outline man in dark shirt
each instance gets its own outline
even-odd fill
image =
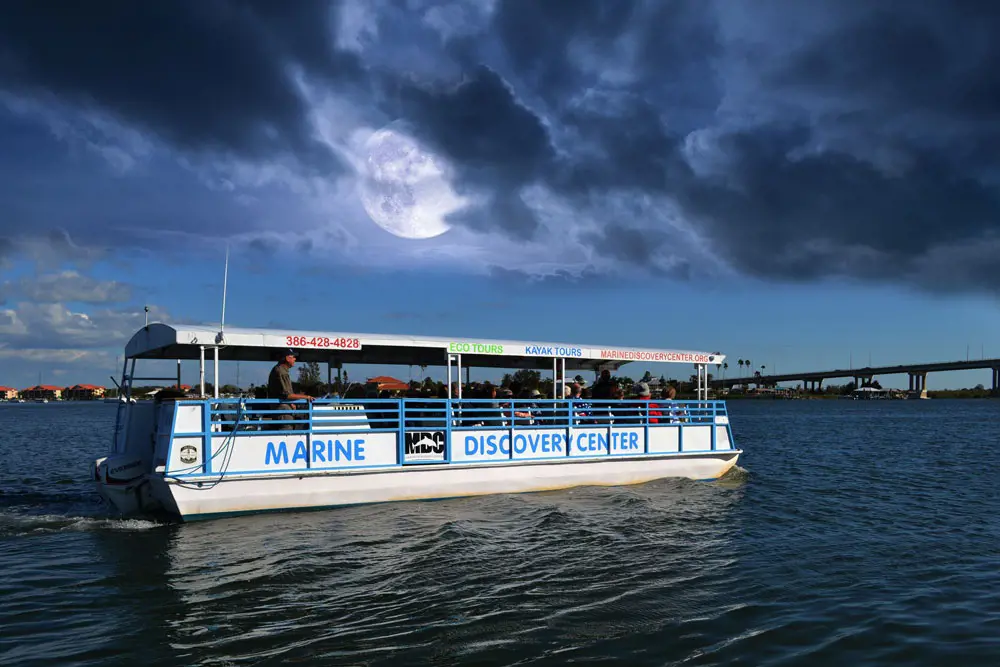
[[[592,388],[592,398],[595,400],[607,401],[612,399],[612,382],[610,370],[602,369],[599,379]]]
[[[282,412],[274,416],[274,420],[294,420],[295,416],[290,412],[295,409],[291,401],[312,401],[312,397],[304,394],[293,394],[293,388],[289,373],[289,369],[293,367],[297,358],[297,353],[291,348],[282,353],[279,361],[272,369],[268,378],[267,390],[268,398],[281,400],[282,402],[276,405],[275,409]],[[301,425],[287,424],[280,424],[272,428],[276,430],[292,430]]]

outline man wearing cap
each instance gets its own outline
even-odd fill
[[[268,398],[282,400],[282,402],[276,405],[275,410],[283,412],[274,416],[274,420],[294,420],[292,401],[312,401],[312,397],[304,394],[293,394],[293,388],[289,373],[289,368],[293,367],[298,356],[296,351],[289,349],[281,353],[281,358],[270,372],[267,387]],[[282,424],[271,427],[275,430],[295,430],[296,424]]]
[[[662,416],[662,413],[659,409],[660,405],[650,402],[646,408],[650,424],[660,423],[658,417]],[[641,382],[636,385],[638,400],[647,402],[651,401],[651,390],[646,382]]]

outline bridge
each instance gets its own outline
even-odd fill
[[[710,384],[715,388],[731,388],[737,385],[772,385],[781,382],[802,382],[805,387],[811,390],[822,389],[823,380],[838,378],[852,378],[856,387],[871,382],[875,376],[884,375],[909,374],[909,391],[923,395],[926,390],[926,378],[928,373],[935,372],[986,369],[992,369],[992,391],[997,392],[1000,387],[1000,358],[912,364],[844,369],[786,374],[760,375],[719,379],[713,379]]]

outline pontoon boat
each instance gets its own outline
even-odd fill
[[[549,490],[588,485],[627,485],[670,477],[715,480],[732,468],[741,454],[734,442],[724,401],[708,400],[708,364],[722,364],[723,354],[624,347],[383,335],[195,327],[150,323],[128,341],[120,386],[121,396],[109,454],[94,461],[91,473],[101,494],[122,514],[168,514],[186,521],[255,512],[313,509],[356,504]],[[271,361],[291,346],[299,352],[299,362],[325,362],[328,379],[345,364],[446,366],[448,398],[338,398],[300,402],[293,411],[281,410],[276,399],[219,398],[219,363],[226,361]],[[697,401],[563,400],[564,388],[573,371],[615,370],[632,361],[695,365],[697,372]],[[462,396],[462,367],[552,370],[553,396],[543,399],[469,399]],[[169,381],[181,385],[181,360],[199,360],[199,385],[194,396],[160,391],[153,400],[131,400],[136,382]],[[143,377],[136,374],[138,362],[176,360],[176,377]],[[205,396],[206,355],[212,356],[214,397]],[[290,413],[292,420],[274,419]]]

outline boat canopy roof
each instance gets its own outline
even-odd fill
[[[445,366],[449,354],[460,354],[463,366],[505,368],[552,369],[553,358],[564,358],[566,370],[615,369],[631,361],[663,363],[721,364],[726,355],[694,351],[543,342],[452,338],[383,334],[366,334],[269,329],[227,328],[222,332],[210,326],[151,323],[135,333],[126,346],[125,353],[128,358],[161,359],[199,359],[203,345],[207,356],[214,354],[210,349],[218,347],[219,360],[248,361],[276,361],[281,350],[292,348],[297,351],[299,361],[362,364]]]

